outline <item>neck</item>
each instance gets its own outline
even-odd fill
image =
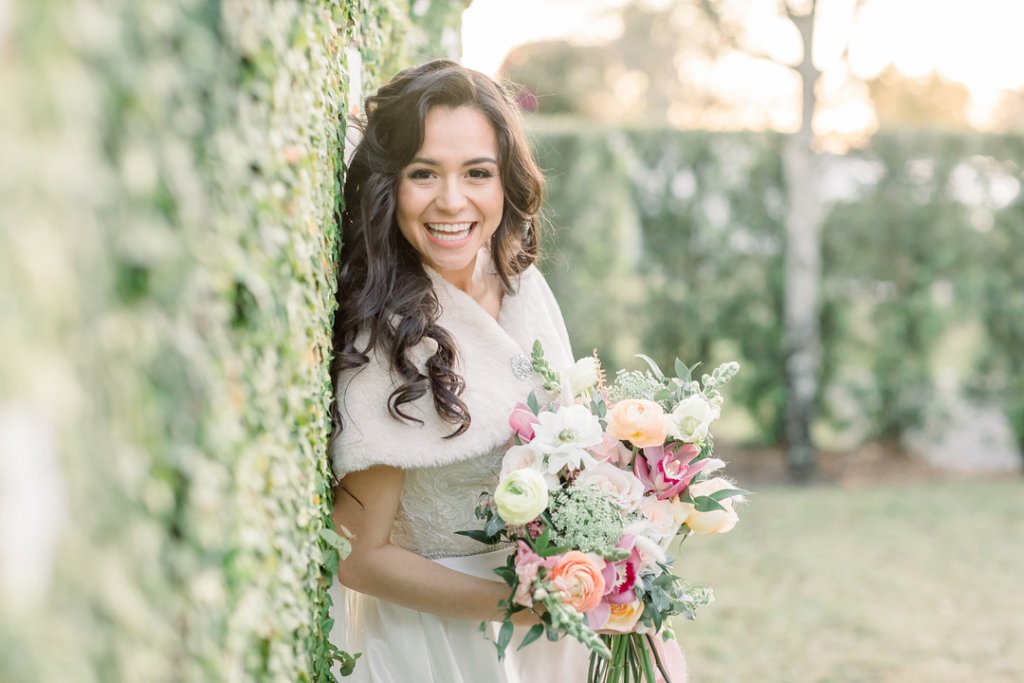
[[[456,271],[439,271],[440,275],[450,284],[477,300],[486,295],[488,288],[487,280],[489,261],[489,255],[482,249],[478,256],[463,269]]]

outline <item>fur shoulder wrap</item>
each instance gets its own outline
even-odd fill
[[[507,421],[510,410],[536,386],[533,373],[526,379],[518,379],[513,372],[513,358],[525,356],[528,361],[533,341],[540,339],[551,367],[564,370],[574,361],[561,311],[540,271],[533,265],[520,275],[517,290],[504,296],[497,321],[465,293],[451,285],[432,269],[427,268],[442,311],[437,323],[450,332],[459,347],[456,370],[466,382],[462,398],[470,412],[471,424],[461,436],[445,439],[457,427],[437,416],[431,392],[402,407],[405,412],[422,420],[424,424],[410,423],[390,417],[387,406],[388,397],[399,384],[391,371],[387,358],[374,351],[367,366],[341,373],[335,380],[338,405],[345,427],[332,438],[330,449],[333,471],[338,478],[380,463],[405,469],[443,465],[489,453],[508,443],[512,433]],[[436,341],[425,339],[411,351],[414,360],[421,368],[436,349]]]

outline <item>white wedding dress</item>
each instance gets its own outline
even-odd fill
[[[335,585],[331,592],[335,602],[335,620],[340,625],[334,629],[335,644],[349,652],[362,652],[352,676],[342,680],[363,683],[404,683],[413,681],[440,683],[573,683],[586,681],[589,652],[572,639],[564,638],[552,644],[543,637],[520,651],[515,651],[528,629],[518,627],[503,662],[499,662],[494,644],[498,625],[489,623],[486,633],[480,631],[480,621],[443,617],[415,611]],[[492,551],[477,541],[451,533],[455,530],[481,528],[474,514],[476,499],[483,490],[494,490],[503,450],[446,466],[407,470],[391,542],[459,571],[500,582],[490,569],[504,565],[509,548]]]
[[[515,402],[524,400],[535,380],[528,371],[530,347],[536,338],[542,341],[552,367],[566,368],[573,358],[559,308],[539,271],[531,267],[522,276],[518,292],[505,295],[497,321],[474,301],[428,269],[443,312],[438,322],[454,336],[460,347],[460,371],[467,384],[464,398],[474,421],[465,434],[449,441],[441,437],[451,431],[450,424],[437,422],[432,404],[427,401],[419,414],[426,422],[415,429],[394,421],[386,414],[389,368],[368,366],[367,371],[344,380],[346,402],[339,405],[347,424],[331,453],[337,476],[375,464],[386,464],[405,468],[405,477],[391,538],[393,544],[467,574],[501,582],[490,570],[504,564],[510,548],[494,550],[454,531],[482,528],[474,513],[479,494],[496,488],[502,455],[512,434],[506,419]],[[588,669],[589,651],[570,637],[553,643],[542,637],[519,652],[515,651],[528,629],[518,627],[503,662],[498,660],[494,643],[498,624],[490,623],[482,631],[478,620],[443,617],[416,611],[341,587],[335,582],[332,588],[334,628],[330,639],[344,651],[362,653],[348,682],[374,683],[584,683]]]

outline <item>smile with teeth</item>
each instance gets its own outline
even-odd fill
[[[458,241],[467,237],[474,224],[473,222],[464,222],[460,223],[425,223],[433,238],[443,241]]]

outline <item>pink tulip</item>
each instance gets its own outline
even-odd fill
[[[508,423],[510,427],[520,438],[525,443],[531,441],[534,437],[534,425],[539,423],[537,416],[533,414],[528,405],[520,402],[512,410],[508,419]]]
[[[653,491],[658,499],[663,500],[674,497],[683,491],[697,474],[710,461],[706,459],[695,463],[692,462],[700,453],[699,447],[690,443],[684,443],[667,448],[663,446],[646,447],[642,451],[642,457],[637,457],[634,462],[634,473],[644,484],[648,492]]]

